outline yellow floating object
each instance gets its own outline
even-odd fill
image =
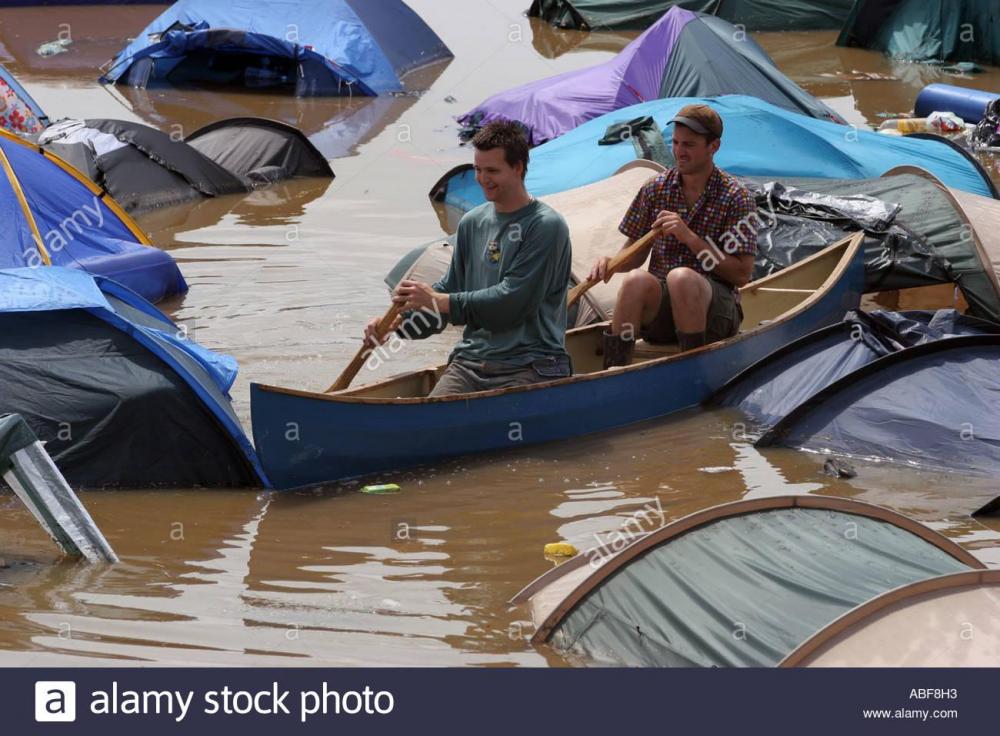
[[[394,483],[388,483],[390,484],[367,485],[360,489],[361,493],[376,495],[383,495],[401,493],[401,487]]]
[[[563,542],[545,544],[544,554],[550,556],[572,557],[578,554],[578,550],[571,544]]]

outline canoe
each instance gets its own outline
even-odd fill
[[[742,287],[743,329],[735,337],[680,354],[676,345],[651,345],[639,341],[632,365],[602,370],[601,344],[605,323],[569,330],[566,341],[576,374],[540,384],[439,398],[426,397],[445,366],[408,373],[365,386],[327,394],[252,383],[251,402],[253,432],[260,459],[275,488],[297,488],[412,467],[466,455],[537,444],[600,432],[664,416],[698,405],[740,371],[787,343],[841,319],[847,310],[858,308],[864,284],[863,233],[857,233],[782,271]]]

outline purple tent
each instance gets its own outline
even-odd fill
[[[521,122],[529,132],[531,145],[538,145],[561,135],[586,121],[631,105],[666,97],[708,97],[729,94],[752,95],[783,108],[816,118],[844,122],[837,114],[800,88],[780,72],[760,46],[732,24],[716,17],[673,7],[658,21],[611,60],[595,66],[551,77],[497,94],[458,119],[468,133],[495,119],[504,118]]]

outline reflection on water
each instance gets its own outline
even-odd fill
[[[611,548],[613,539],[633,536],[720,502],[815,491],[887,505],[916,517],[995,563],[1000,531],[968,518],[968,513],[997,492],[991,483],[954,485],[953,478],[860,464],[858,478],[848,482],[822,476],[819,459],[786,450],[760,451],[731,439],[732,412],[692,412],[673,421],[645,424],[628,431],[385,476],[403,487],[399,495],[373,496],[357,493],[357,485],[304,494],[258,494],[247,492],[92,493],[84,499],[124,562],[111,568],[26,561],[0,571],[0,647],[5,664],[51,664],[57,655],[72,661],[214,665],[249,664],[283,665],[566,665],[551,651],[536,651],[526,643],[532,632],[524,611],[506,603],[521,587],[553,564],[542,555],[545,543],[568,540],[584,552]],[[24,525],[6,513],[0,520],[0,551],[10,544],[8,532]]]
[[[526,20],[530,23],[533,47],[543,57],[554,59],[564,54],[576,51],[591,51],[608,52],[612,54],[619,52],[641,33],[637,31],[612,31],[597,33],[592,33],[575,30],[557,28],[537,17],[531,17]]]
[[[260,117],[281,121],[299,128],[327,158],[338,158],[354,154],[360,146],[369,141],[395,122],[418,100],[422,91],[431,87],[451,61],[446,60],[416,71],[406,76],[405,83],[410,92],[374,97],[299,98],[289,94],[272,94],[245,89],[162,87],[146,89],[117,85],[107,87],[108,94],[117,98],[124,107],[150,125],[186,138],[202,126],[224,119],[244,117]]]
[[[57,564],[52,545],[10,495],[0,498],[0,665],[151,663],[177,664],[566,665],[557,654],[527,644],[532,632],[524,611],[507,605],[511,596],[554,563],[542,555],[545,543],[567,540],[585,551],[616,534],[647,508],[668,522],[718,503],[785,493],[827,493],[880,504],[908,514],[952,537],[992,565],[1000,565],[1000,518],[973,520],[967,515],[1000,492],[994,482],[859,463],[857,478],[842,481],[821,475],[822,458],[780,448],[756,450],[732,431],[738,416],[708,410],[585,439],[383,476],[403,487],[397,496],[367,496],[354,486],[295,495],[187,490],[84,494],[84,501],[124,562],[112,568]],[[543,29],[523,16],[525,0],[474,0],[472,9],[434,0],[408,0],[457,54],[420,96],[371,100],[306,100],[188,90],[166,91],[108,90],[96,84],[97,45],[118,47],[161,9],[126,5],[93,25],[74,27],[76,56],[36,57],[34,48],[55,38],[65,9],[5,9],[0,17],[0,55],[53,116],[128,118],[186,132],[228,115],[263,115],[301,126],[334,160],[335,182],[290,182],[241,197],[218,198],[184,210],[148,213],[139,221],[159,246],[172,250],[192,288],[188,295],[164,306],[202,343],[237,356],[242,372],[233,391],[237,413],[247,423],[249,380],[323,389],[337,376],[358,346],[362,324],[389,304],[383,278],[399,257],[441,231],[425,194],[444,171],[472,158],[458,143],[454,116],[510,86],[606,60],[629,39]],[[925,80],[1000,88],[997,70],[958,81],[926,66],[893,64],[878,54],[832,47],[833,33],[790,33],[761,35],[761,42],[791,76],[857,123],[880,123],[879,113],[908,110]],[[358,382],[443,361],[457,335],[448,333],[405,349]],[[36,21],[11,26],[18,13]],[[82,24],[93,11],[78,7]]]

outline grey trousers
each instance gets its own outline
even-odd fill
[[[572,369],[568,358],[553,358],[539,359],[530,364],[523,366],[484,361],[471,361],[458,358],[453,359],[439,379],[428,396],[432,397],[479,392],[545,382],[572,375]]]

